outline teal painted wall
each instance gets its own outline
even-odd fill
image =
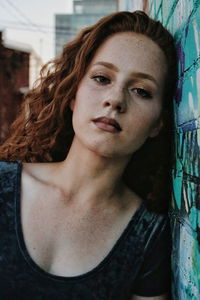
[[[175,122],[175,146],[176,164],[173,168],[173,188],[171,218],[173,241],[172,261],[173,277],[172,287],[173,291],[173,299],[180,300],[200,300],[200,67],[200,0],[172,0],[168,1],[154,0],[149,0],[149,15],[160,20],[170,31],[175,37],[178,54],[178,66],[179,70],[177,94],[174,100]]]
[[[177,94],[174,100],[175,124],[175,149],[176,163],[172,170],[173,182],[173,190],[171,210],[170,214],[171,220],[173,241],[172,262],[173,277],[172,286],[173,300],[200,300],[200,0],[148,0],[148,11],[150,16],[161,21],[164,26],[168,28],[175,38],[178,54],[178,63],[179,69]],[[141,2],[136,0],[124,0],[130,10],[141,9],[146,1]]]

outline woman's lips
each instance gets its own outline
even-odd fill
[[[110,118],[104,117],[99,117],[101,118],[97,118],[93,120],[93,121],[97,127],[105,131],[107,131],[113,133],[117,133],[122,130],[119,124],[116,120]]]

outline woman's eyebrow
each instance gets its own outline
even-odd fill
[[[111,63],[102,61],[100,61],[96,63],[95,62],[94,66],[97,65],[101,65],[111,69],[117,72],[120,70],[116,67],[116,66]]]
[[[136,78],[147,79],[155,83],[158,88],[158,84],[155,78],[151,75],[146,73],[138,72],[133,72],[129,75],[132,76]],[[103,61],[100,61],[96,63],[92,66],[99,65],[101,65],[117,72],[119,72],[119,71],[118,67],[114,65],[111,63]]]
[[[138,72],[135,72],[131,73],[131,76],[138,78],[150,80],[151,81],[158,87],[158,83],[155,78],[151,75],[146,73]]]

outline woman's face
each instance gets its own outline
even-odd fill
[[[133,153],[145,142],[148,137],[153,137],[157,135],[162,126],[161,114],[164,83],[166,77],[167,67],[166,60],[164,54],[157,44],[147,37],[140,34],[124,32],[116,34],[110,37],[100,46],[88,68],[78,87],[75,99],[71,103],[71,108],[73,111],[73,126],[75,133],[75,137],[82,145],[104,157],[116,157],[129,156]]]

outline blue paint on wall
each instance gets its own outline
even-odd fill
[[[178,300],[200,300],[200,67],[200,1],[172,0],[174,1],[162,1],[158,12],[156,9],[156,5],[152,5],[150,13],[152,17],[157,17],[172,33],[175,37],[178,55],[179,76],[176,96],[174,100],[175,122],[175,150],[176,162],[172,169],[173,183],[172,208],[170,213],[171,219],[173,242],[172,260],[173,278],[172,288],[173,290],[173,299]]]

